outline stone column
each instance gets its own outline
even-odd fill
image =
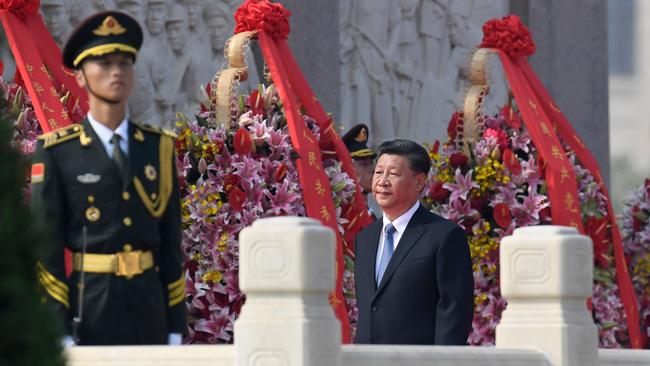
[[[598,339],[596,327],[586,306],[586,300],[592,293],[593,280],[592,243],[588,237],[579,234],[575,228],[556,226],[537,226],[516,229],[513,235],[506,237],[501,241],[500,254],[501,293],[508,300],[508,305],[496,330],[496,348],[538,348],[544,352],[554,366],[579,366],[596,365],[598,361]]]
[[[289,19],[291,28],[289,39],[289,45],[308,82],[321,103],[325,111],[333,113],[334,120],[338,121],[340,113],[340,68],[339,51],[340,47],[339,34],[339,0],[315,1],[293,0],[283,0],[282,4],[293,13]]]
[[[530,29],[537,47],[536,52],[530,59],[533,68],[559,107],[565,114],[598,162],[605,182],[609,184],[609,134],[607,28],[607,1],[579,0],[570,1],[560,0],[534,1],[530,0],[511,0],[511,12],[520,16]]]
[[[328,301],[328,293],[333,289],[335,282],[335,236],[332,230],[321,225],[314,219],[291,217],[275,217],[255,221],[252,226],[244,229],[240,235],[240,266],[239,279],[240,287],[247,297],[240,316],[234,325],[235,343],[235,366],[290,365],[319,366],[340,366],[340,325]]]

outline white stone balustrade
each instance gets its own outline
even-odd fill
[[[516,229],[513,235],[505,238],[501,241],[500,252],[501,293],[509,302],[496,331],[496,343],[498,348],[508,348],[537,347],[547,354],[552,364],[556,366],[580,366],[595,365],[597,361],[597,331],[586,305],[587,298],[591,295],[593,284],[593,257],[591,240],[573,228],[558,226],[536,226]]]
[[[257,221],[251,226],[243,230],[240,235],[240,288],[247,294],[246,302],[234,327],[235,337],[235,366],[286,366],[293,365],[316,366],[336,366],[340,364],[340,325],[328,301],[328,293],[333,289],[335,282],[335,235],[332,230],[321,225],[313,219],[288,217],[277,217]]]
[[[429,366],[468,366],[483,365],[506,366],[580,366],[584,365],[617,366],[633,366],[650,365],[650,351],[597,350],[597,332],[585,304],[592,288],[592,252],[590,239],[567,227],[545,226],[516,229],[514,235],[501,240],[501,291],[508,301],[508,306],[498,327],[496,347],[349,345],[340,346],[340,326],[328,302],[328,294],[334,286],[334,233],[311,219],[290,217],[260,219],[240,234],[240,286],[248,297],[235,327],[235,345],[195,346],[89,347],[72,347],[66,351],[70,366],[123,366],[127,365],[200,366],[214,365],[239,366]]]

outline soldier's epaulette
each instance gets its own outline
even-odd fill
[[[164,135],[172,138],[175,139],[177,138],[177,134],[170,130],[158,127],[143,123],[137,122],[132,122],[135,124],[141,129],[146,131]]]
[[[44,141],[43,149],[45,149],[67,141],[71,140],[80,136],[83,132],[83,126],[78,124],[73,124],[68,126],[57,129],[41,135],[36,139]]]

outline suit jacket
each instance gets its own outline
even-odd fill
[[[126,180],[122,178],[115,163],[108,154],[87,120],[81,125],[73,125],[42,135],[32,162],[32,212],[50,228],[50,244],[38,265],[38,277],[45,299],[51,303],[60,315],[69,335],[71,318],[78,314],[78,290],[79,272],[73,272],[70,278],[66,278],[64,264],[64,247],[77,254],[83,251],[82,227],[87,226],[86,253],[111,254],[123,251],[153,251],[154,267],[130,278],[102,273],[86,273],[83,301],[83,320],[79,330],[81,344],[166,344],[168,333],[183,333],[186,327],[186,308],[184,302],[183,258],[180,245],[181,241],[180,204],[172,135],[156,128],[128,122],[129,149]]]
[[[469,249],[464,231],[458,226],[420,206],[409,222],[387,267],[380,284],[376,285],[375,274],[376,258],[383,221],[379,218],[356,236],[355,282],[359,317],[356,334],[356,343],[389,344],[465,345],[471,328],[473,316],[473,275]]]

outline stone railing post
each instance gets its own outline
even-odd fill
[[[235,343],[235,366],[286,366],[290,365],[313,366],[340,366],[341,327],[328,301],[328,294],[335,286],[335,236],[332,230],[311,219],[294,217],[274,217],[255,221],[253,225],[243,230],[240,235],[240,264],[239,279],[240,287],[247,297],[240,316],[234,325]]]
[[[596,365],[598,361],[597,331],[586,305],[586,300],[592,294],[593,280],[593,261],[591,240],[573,228],[558,226],[537,226],[516,229],[513,235],[502,239],[500,250],[501,278],[501,293],[509,302],[496,331],[496,347],[501,348],[538,348],[544,352],[554,366],[579,366]]]

